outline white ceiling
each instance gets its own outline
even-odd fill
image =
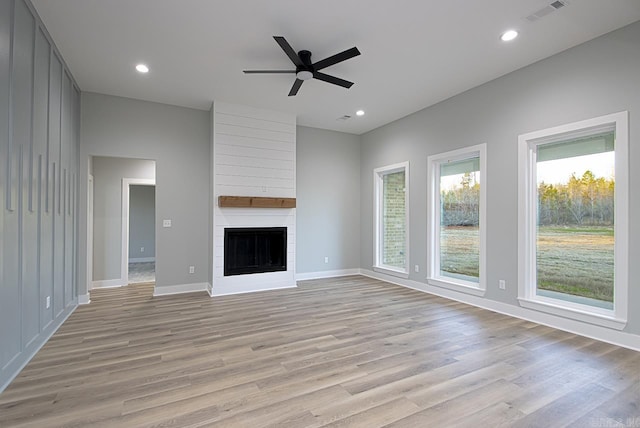
[[[295,113],[301,125],[361,134],[527,65],[640,19],[640,0],[571,0],[567,6],[533,23],[523,18],[549,4],[550,0],[218,0],[32,0],[82,90],[208,110],[215,100]],[[295,75],[244,75],[242,69],[291,69],[293,65],[273,39],[274,35],[285,36],[295,50],[311,50],[314,62],[356,45],[363,54],[322,71],[356,83],[350,90],[313,79],[304,83],[296,97],[287,97]],[[499,35],[508,28],[519,30],[520,36],[511,43],[500,42]],[[146,62],[152,70],[146,75],[137,74],[133,68],[138,62]],[[359,108],[367,112],[362,118],[354,115]],[[347,121],[336,121],[343,115],[354,116]]]

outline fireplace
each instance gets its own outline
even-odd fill
[[[287,271],[287,227],[268,227],[266,228],[224,228],[224,276],[240,275],[282,271]]]

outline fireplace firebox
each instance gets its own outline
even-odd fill
[[[224,228],[224,276],[239,275],[283,271],[287,271],[287,227],[268,227],[266,228]]]

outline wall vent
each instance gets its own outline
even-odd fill
[[[539,10],[525,17],[526,20],[530,22],[534,22],[548,15],[557,10],[566,6],[568,1],[562,0],[557,0]]]

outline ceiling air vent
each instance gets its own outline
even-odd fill
[[[344,115],[336,119],[338,121],[346,121],[352,117],[349,115]]]
[[[567,5],[567,2],[562,0],[556,0],[550,4],[526,17],[524,18],[530,22],[534,22]]]

